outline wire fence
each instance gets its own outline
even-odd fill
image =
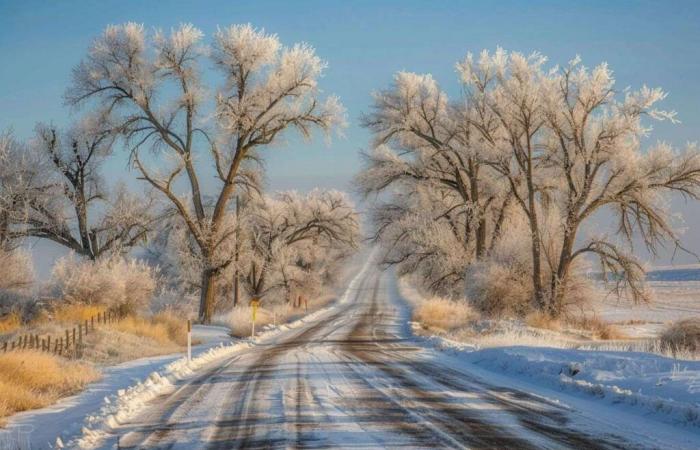
[[[115,323],[124,318],[124,315],[111,310],[98,313],[85,320],[78,323],[73,328],[66,328],[62,334],[44,335],[24,333],[17,336],[9,341],[5,341],[0,344],[0,351],[3,353],[20,350],[33,350],[45,352],[63,356],[81,358],[86,344],[85,339],[89,334],[94,333],[97,327]]]

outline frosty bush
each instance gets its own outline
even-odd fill
[[[138,260],[119,257],[115,257],[93,261],[78,259],[73,255],[59,259],[52,270],[51,285],[54,294],[67,302],[89,304],[101,304],[125,314],[135,312],[149,306],[157,285],[158,270]]]
[[[6,291],[19,292],[24,291],[30,287],[34,278],[33,266],[30,253],[20,249],[10,250],[4,250],[0,249],[0,266],[2,270],[0,273],[0,291]]]
[[[673,354],[685,352],[690,352],[694,353],[700,350],[700,318],[688,318],[676,322],[671,325],[662,333],[660,337],[662,349],[665,351],[669,351]]]

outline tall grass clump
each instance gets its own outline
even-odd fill
[[[151,339],[162,345],[168,346],[173,345],[181,346],[186,344],[186,339],[187,333],[185,320],[169,312],[161,312],[151,317],[143,317],[132,315],[127,316],[111,325],[113,329],[126,333]]]
[[[413,312],[413,319],[425,327],[447,331],[465,326],[471,321],[475,320],[477,316],[467,302],[447,299],[438,297],[433,297],[423,301],[416,306]]]
[[[61,397],[72,394],[80,390],[87,384],[99,378],[99,373],[89,365],[67,360],[45,353],[33,351],[15,351],[0,354],[0,422],[6,417],[17,412],[43,407],[55,402]]]

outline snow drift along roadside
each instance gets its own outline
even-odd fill
[[[374,250],[369,256],[361,269],[349,283],[343,294],[335,304],[318,310],[293,322],[275,327],[268,327],[254,338],[227,345],[222,344],[205,352],[189,361],[184,357],[165,366],[162,370],[153,372],[145,379],[128,388],[119,390],[116,394],[104,398],[103,404],[98,413],[86,417],[81,436],[65,444],[57,437],[55,448],[66,448],[89,449],[97,447],[112,430],[133,418],[144,410],[150,400],[173,391],[177,382],[191,378],[203,367],[225,359],[242,350],[252,347],[258,342],[275,336],[286,330],[298,328],[307,323],[318,319],[339,304],[344,304],[348,302],[352,293],[374,262]]]
[[[636,413],[646,415],[665,423],[700,428],[700,361],[679,360],[651,353],[623,351],[546,347],[541,338],[528,346],[526,338],[519,343],[517,338],[498,346],[491,339],[485,349],[478,336],[468,342],[459,342],[435,335],[423,336],[417,334],[421,327],[419,323],[409,322],[416,340],[438,350],[456,356],[461,363],[472,364],[480,368],[512,378],[523,379],[530,383],[551,389],[566,391],[625,407]],[[397,291],[402,300],[413,307],[420,301],[419,294],[404,283],[398,281]]]

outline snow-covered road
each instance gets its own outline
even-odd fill
[[[687,440],[669,441],[671,434],[659,436],[657,426],[646,427],[642,417],[632,425],[623,413],[618,423],[609,419],[618,415],[609,411],[580,410],[568,403],[523,387],[522,382],[515,388],[498,377],[492,379],[451,357],[420,346],[409,335],[405,310],[397,299],[393,277],[375,270],[366,270],[352,286],[352,291],[347,298],[307,325],[278,334],[205,369],[196,377],[183,382],[174,392],[156,399],[136,418],[113,429],[111,434],[102,444],[103,448],[193,449],[270,448],[419,448],[438,447],[461,448],[671,448],[686,447]]]

